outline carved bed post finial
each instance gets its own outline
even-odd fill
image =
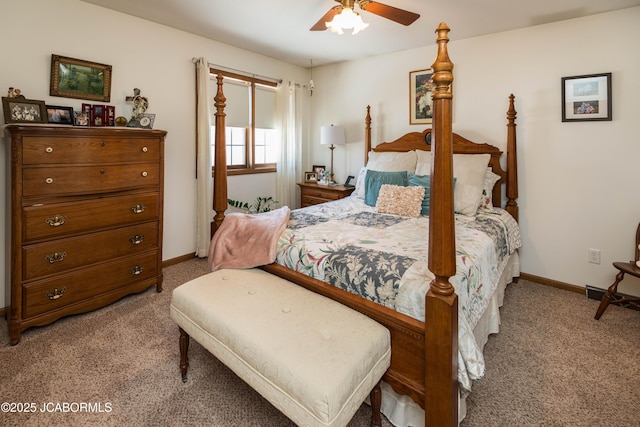
[[[458,365],[457,361],[458,347],[458,298],[449,279],[456,271],[456,257],[453,182],[452,94],[450,88],[453,78],[453,64],[449,59],[447,48],[449,27],[442,22],[437,29],[438,54],[432,66],[434,73],[432,79],[435,87],[433,97],[432,161],[430,197],[431,203],[429,226],[428,267],[435,277],[425,298],[425,425],[430,426],[458,426]]]
[[[224,219],[224,213],[228,207],[227,198],[227,175],[226,158],[225,121],[226,114],[224,111],[226,104],[226,98],[223,92],[223,77],[219,72],[217,75],[217,92],[214,98],[216,111],[215,114],[215,138],[214,177],[213,208],[216,213],[211,226],[211,235],[213,235]]]
[[[505,208],[514,218],[517,222],[519,218],[519,209],[516,200],[518,196],[517,158],[516,129],[515,121],[517,113],[515,109],[514,102],[515,97],[512,93],[509,97],[509,107],[507,113],[508,127],[507,144],[507,175],[506,190],[507,202]]]

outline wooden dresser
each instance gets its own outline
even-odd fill
[[[354,191],[355,187],[346,187],[342,185],[328,186],[330,185],[322,185],[314,183],[298,183],[301,193],[301,207],[305,207],[340,199],[349,196]]]
[[[8,324],[10,343],[15,346],[26,328],[48,324],[64,316],[88,311],[107,305],[129,294],[140,292],[155,284],[158,292],[162,290],[162,252],[164,131],[120,128],[97,128],[27,125],[6,125],[7,149],[7,226],[11,226],[7,233],[7,280]]]

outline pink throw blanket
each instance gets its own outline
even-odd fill
[[[211,271],[215,271],[224,268],[250,268],[275,262],[277,250],[277,242],[280,236],[284,231],[288,222],[290,214],[290,209],[286,206],[269,212],[254,214],[231,213],[227,215],[212,239],[209,250],[208,260]]]

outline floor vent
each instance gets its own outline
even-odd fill
[[[600,301],[607,291],[604,289],[599,288],[588,285],[586,285],[586,294],[587,298],[596,300]],[[625,304],[624,307],[636,310],[636,311],[640,311],[640,307],[630,304]],[[620,294],[618,295],[624,296],[628,296],[630,295]]]

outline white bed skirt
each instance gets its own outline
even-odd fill
[[[474,329],[474,336],[480,348],[484,347],[490,334],[499,333],[500,319],[499,308],[503,305],[504,293],[507,285],[520,275],[520,266],[518,252],[514,252],[505,267],[496,290],[485,312]],[[387,384],[382,382],[382,402],[381,411],[392,424],[397,427],[421,427],[425,425],[425,417],[424,410],[408,396],[398,394]],[[466,415],[466,396],[459,395],[458,416],[459,423]]]

